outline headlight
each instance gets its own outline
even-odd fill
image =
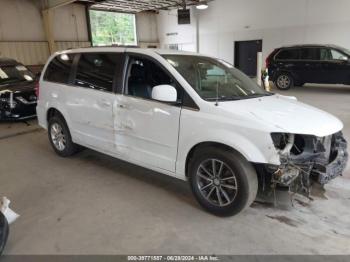
[[[315,136],[307,135],[292,134],[284,133],[271,133],[271,135],[275,148],[280,151],[280,153],[284,154],[289,153],[296,156],[301,154],[308,148],[314,148],[314,144],[315,145],[317,140]]]
[[[281,150],[283,150],[286,146],[288,142],[290,134],[284,133],[271,133],[272,140],[276,149]]]

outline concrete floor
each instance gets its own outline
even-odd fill
[[[89,150],[68,159],[58,158],[51,149],[45,132],[38,129],[32,120],[30,127],[23,123],[13,124],[0,124],[0,195],[7,195],[12,201],[12,206],[21,216],[12,226],[5,254],[204,254],[350,254],[350,172],[348,168],[344,178],[338,178],[328,185],[325,193],[317,190],[313,196],[313,201],[300,197],[295,199],[293,207],[286,208],[282,205],[278,208],[257,203],[240,215],[230,218],[219,218],[202,211],[195,201],[186,183],[129,164]],[[336,115],[345,122],[345,136],[350,142],[350,88],[340,87],[304,87],[294,89],[283,94],[297,96],[300,100],[322,108]],[[21,134],[13,136],[17,131]]]

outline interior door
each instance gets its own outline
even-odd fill
[[[115,87],[119,84],[117,76],[118,72],[122,70],[124,58],[122,53],[82,53],[76,68],[76,76],[74,80],[74,84],[66,94],[66,105],[72,124],[72,129],[74,133],[74,138],[79,142],[85,145],[104,151],[113,152],[115,147],[114,138],[114,111],[113,107],[116,101]]]
[[[239,69],[246,74],[251,77],[256,77],[257,71],[257,54],[262,51],[262,40],[256,40],[252,41],[239,41],[235,42],[235,67]]]
[[[156,62],[148,58],[132,56],[129,60],[124,95],[117,95],[116,129],[115,136],[118,152],[126,158],[137,162],[145,166],[149,166],[175,172],[175,168],[177,153],[179,126],[181,107],[175,104],[164,103],[152,100],[151,95],[153,86],[165,84],[176,85],[167,72]],[[178,89],[179,100],[181,95]]]

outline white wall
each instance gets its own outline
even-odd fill
[[[199,51],[203,53],[219,57],[233,63],[234,57],[234,41],[263,39],[263,53],[264,59],[273,49],[283,45],[306,43],[324,43],[337,44],[346,47],[350,49],[350,0],[344,0],[267,0],[215,0],[209,4],[209,8],[199,12]],[[176,26],[176,20],[171,17],[167,17],[165,13],[161,12],[158,19],[158,23],[163,23],[163,31],[179,31],[179,36],[185,34],[189,35],[188,31],[180,26]],[[178,42],[180,37],[176,39],[167,39],[162,36],[160,31],[160,37],[161,45],[172,41]],[[192,27],[189,39],[193,39],[196,33],[196,26]]]
[[[177,10],[172,10],[170,11],[160,11],[157,19],[158,23],[158,32],[161,48],[167,48],[169,44],[177,44],[180,50],[192,51],[196,51],[196,23],[195,12],[191,11],[191,25],[178,25]]]

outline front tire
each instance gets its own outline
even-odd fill
[[[258,181],[256,172],[252,165],[240,155],[234,152],[213,147],[207,147],[196,152],[189,166],[189,179],[192,191],[200,205],[205,209],[211,213],[218,216],[232,216],[242,211],[246,208],[250,206],[256,197],[258,189]]]
[[[284,90],[282,91],[288,90],[293,87],[294,87],[294,80],[292,76],[290,74],[286,73],[281,73],[281,75],[280,73],[276,79],[275,84],[275,86],[280,90]]]
[[[6,218],[3,214],[4,213],[0,212],[0,257],[5,247],[8,237],[9,233],[9,229],[8,222]]]
[[[50,143],[54,150],[59,156],[63,157],[67,157],[71,156],[79,151],[80,147],[77,144],[73,143],[69,129],[65,121],[62,117],[58,116],[54,116],[49,120],[48,131],[48,135]]]

